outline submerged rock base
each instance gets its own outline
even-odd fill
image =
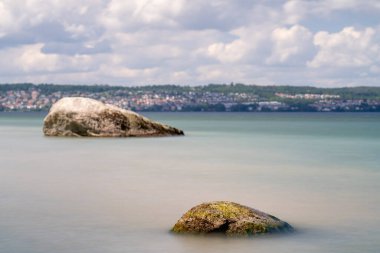
[[[122,109],[115,106],[103,103],[94,99],[79,97],[67,97],[61,99],[52,106],[44,121],[43,131],[46,136],[77,136],[100,137],[119,137],[142,136],[157,136],[180,135],[184,135],[183,131],[148,119],[134,112]]]
[[[235,235],[244,236],[277,232],[288,232],[293,230],[292,226],[285,222],[273,216],[246,206],[231,202],[223,201],[219,201],[215,202],[204,203],[194,207],[184,214],[171,230],[176,233],[191,233],[195,234],[218,233],[222,233],[228,235]]]

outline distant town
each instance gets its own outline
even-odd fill
[[[305,86],[264,86],[237,84],[212,84],[200,86],[158,85],[127,87],[129,86],[87,85],[65,85],[19,83],[21,84],[0,84],[0,111],[47,111],[59,98],[76,96],[92,98],[127,109],[137,111],[204,111],[227,112],[289,112],[293,111],[306,112],[380,112],[380,87],[325,88],[321,88]]]

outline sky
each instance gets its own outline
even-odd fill
[[[0,83],[32,82],[37,83],[133,85],[160,84],[201,85],[212,83],[240,83],[262,85],[308,85],[322,87],[361,86],[380,86],[380,0],[294,0],[290,1],[270,0],[73,0],[0,0]]]

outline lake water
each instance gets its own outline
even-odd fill
[[[323,253],[380,252],[380,114],[265,113],[152,113],[147,116],[182,129],[187,134],[183,137],[145,138],[64,138],[44,137],[42,133],[43,114],[19,113],[0,113],[0,253],[72,253],[161,252],[165,253],[202,252],[319,252]],[[230,200],[270,213],[288,222],[296,228],[296,233],[284,235],[268,235],[249,238],[227,238],[220,236],[180,236],[169,233],[170,229],[185,211],[203,201]]]

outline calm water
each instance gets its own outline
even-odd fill
[[[296,113],[268,114],[155,113],[148,116],[183,129],[187,135],[183,137],[155,138],[108,139],[74,138],[46,138],[41,133],[43,114],[2,114],[0,116],[0,253],[39,253],[82,252],[86,253],[151,252],[175,253],[186,252],[319,252],[323,253],[340,252],[380,252],[380,114],[300,114]],[[298,231],[292,234],[239,239],[218,237],[177,236],[167,232],[186,210],[199,203],[213,200],[231,200],[268,212],[292,224]]]

